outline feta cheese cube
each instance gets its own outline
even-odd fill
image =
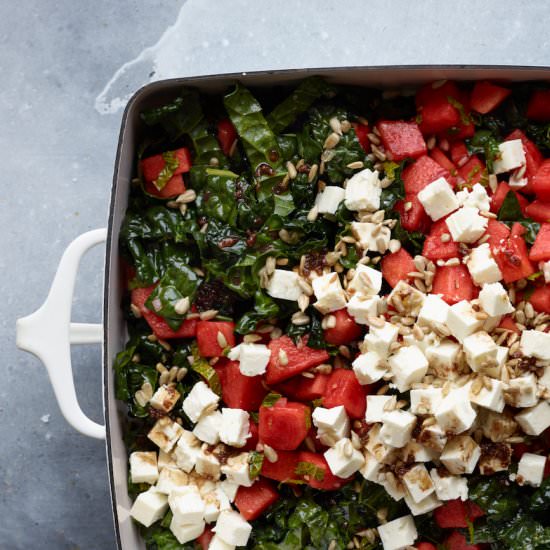
[[[239,484],[232,482],[228,480],[224,480],[218,483],[220,488],[227,497],[231,503],[234,501],[238,490]]]
[[[429,294],[426,297],[418,316],[418,324],[428,326],[445,325],[447,318],[449,306],[439,295]]]
[[[526,409],[514,417],[516,420],[526,434],[536,436],[540,435],[542,432],[550,426],[550,403],[547,401],[540,401],[536,406]]]
[[[346,297],[337,273],[333,272],[313,279],[312,283],[314,294],[318,301],[313,304],[317,310],[324,314],[341,309],[346,306]]]
[[[406,471],[406,472],[402,477],[403,482],[409,494],[415,503],[419,503],[435,491],[435,487],[427,469],[423,464],[418,464]]]
[[[499,174],[511,171],[522,166],[526,163],[526,158],[525,153],[521,139],[516,139],[503,142],[504,143],[499,144],[499,151],[500,153],[499,158],[496,158],[493,163],[493,174]]]
[[[368,395],[366,398],[367,407],[366,405],[365,421],[368,423],[382,422],[383,415],[390,410],[394,409],[397,402],[397,399],[395,395]]]
[[[439,452],[424,446],[414,440],[410,440],[401,450],[401,454],[400,455],[405,463],[419,462],[421,463],[434,461],[439,458]]]
[[[433,221],[437,221],[447,215],[459,208],[459,204],[456,196],[451,187],[444,177],[440,177],[422,189],[418,194],[418,198],[427,213]]]
[[[265,344],[243,343],[238,346],[239,352],[237,358],[229,357],[233,360],[239,360],[239,370],[243,375],[252,377],[264,374],[271,355],[270,349]]]
[[[497,346],[497,364],[500,370],[503,367],[507,360],[509,351],[509,348],[505,346]]]
[[[489,317],[485,320],[483,325],[482,328],[483,331],[490,333],[496,328],[500,325],[503,315],[499,315],[494,317]]]
[[[248,461],[249,455],[246,451],[238,455],[227,458],[226,464],[221,466],[221,472],[226,475],[228,481],[235,484],[250,487],[254,482],[254,480],[250,479],[249,470],[249,465]]]
[[[269,295],[275,298],[291,301],[297,301],[299,297],[304,293],[298,282],[300,277],[296,272],[280,269],[275,269],[274,273],[272,274],[266,287],[266,290]]]
[[[214,454],[207,452],[204,445],[197,457],[195,468],[196,473],[205,478],[210,480],[217,481],[220,477],[221,472],[220,467],[220,462]]]
[[[379,477],[379,482],[384,488],[386,492],[393,500],[398,501],[402,500],[406,496],[406,492],[404,487],[401,481],[390,471],[386,471],[381,473]]]
[[[157,390],[152,397],[149,402],[150,406],[156,409],[167,413],[172,410],[181,395],[173,386],[161,385]]]
[[[382,284],[382,275],[381,271],[374,269],[363,264],[357,264],[354,275],[348,284],[347,289],[348,293],[352,295],[355,293],[367,296],[375,296],[380,292]]]
[[[494,443],[483,442],[481,445],[481,456],[478,464],[481,475],[492,475],[500,471],[504,471],[508,469],[510,465],[512,453],[511,445],[502,442]]]
[[[219,516],[216,524],[213,530],[222,540],[229,544],[236,546],[246,546],[248,542],[249,537],[252,530],[252,526],[237,512],[232,510],[224,510]]]
[[[363,385],[376,383],[379,380],[386,374],[387,369],[381,357],[376,352],[368,351],[367,352],[359,355],[352,363],[353,370],[359,383]]]
[[[402,336],[402,340],[404,345],[409,346],[416,346],[426,355],[428,348],[439,345],[440,339],[438,335],[434,332],[428,332],[428,334],[425,334],[423,338],[419,340],[414,334],[406,334]]]
[[[527,452],[523,454],[519,462],[517,471],[516,482],[521,485],[530,485],[536,487],[540,486],[542,482],[547,459],[546,457]]]
[[[479,215],[477,208],[469,207],[462,207],[452,214],[445,221],[454,242],[474,243],[485,233],[489,219]]]
[[[354,174],[347,182],[345,190],[345,205],[348,210],[357,211],[364,210],[370,212],[374,212],[380,208],[380,204],[381,190],[378,171],[372,171],[368,168]]]
[[[468,336],[481,329],[484,322],[476,317],[476,313],[469,301],[463,300],[451,306],[448,311],[447,321],[447,325],[453,336],[460,342],[461,342]]]
[[[184,492],[186,493],[170,496],[169,503],[177,524],[184,525],[203,522],[205,505],[199,493],[193,492]]]
[[[479,286],[486,284],[495,283],[502,279],[502,274],[496,262],[491,253],[489,243],[484,243],[471,250],[467,265],[469,271],[475,284]]]
[[[476,418],[476,410],[471,406],[468,393],[468,389],[458,388],[451,391],[440,403],[437,407],[434,415],[439,425],[444,431],[457,434],[461,433],[469,429],[473,424]]]
[[[183,428],[177,423],[172,421],[169,417],[165,416],[158,420],[148,434],[147,437],[163,451],[169,454],[183,432]]]
[[[227,543],[217,535],[214,535],[214,536],[211,540],[208,547],[208,550],[235,550],[236,546]]]
[[[490,390],[484,386],[481,389],[477,394],[471,391],[471,384],[470,387],[470,401],[477,405],[496,412],[502,412],[505,406],[504,393],[505,386],[503,382],[490,378],[486,378],[485,382],[490,386]]]
[[[174,455],[178,467],[188,473],[194,468],[200,452],[200,441],[194,436],[192,432],[186,430],[182,430],[182,434],[175,449]]]
[[[357,293],[354,293],[347,304],[347,311],[354,319],[357,324],[367,324],[369,317],[374,317],[378,316],[381,300],[380,296],[369,296]]]
[[[386,226],[379,226],[379,224],[368,222],[351,222],[351,230],[353,235],[363,249],[369,251],[377,252],[382,254],[386,252],[391,238],[391,230]]]
[[[349,435],[350,422],[344,406],[335,406],[337,407],[330,408],[316,407],[312,414],[312,419],[313,423],[319,430],[330,431],[337,433],[341,433],[343,432]]]
[[[375,424],[369,431],[367,435],[367,440],[364,447],[374,456],[379,463],[391,463],[396,453],[394,448],[384,443],[380,436],[381,425]]]
[[[536,405],[538,400],[537,395],[537,380],[534,374],[531,373],[526,375],[512,379],[509,382],[504,395],[506,403],[514,407],[519,408],[532,407]]]
[[[130,515],[137,521],[146,527],[150,527],[154,523],[163,517],[168,509],[168,498],[164,495],[156,491],[152,486],[149,490],[139,494],[134,502],[130,511]]]
[[[550,366],[546,366],[548,367],[544,367],[542,372],[542,376],[540,376],[538,380],[538,384],[544,388],[550,390]]]
[[[400,410],[396,410],[387,412],[383,415],[383,423],[380,432],[380,439],[387,445],[398,448],[405,446],[411,437],[412,431],[416,423],[416,416],[406,411]]]
[[[465,435],[453,437],[446,445],[440,457],[440,460],[451,474],[459,475],[472,473],[481,455],[481,449],[470,436]]]
[[[229,408],[222,408],[222,419],[219,431],[220,440],[224,443],[231,446],[240,448],[246,444],[246,440],[250,437],[249,428],[249,413],[241,409]]]
[[[471,369],[476,372],[497,376],[499,375],[499,369],[497,363],[497,356],[498,348],[496,344],[489,334],[483,331],[479,331],[464,338],[463,343],[463,348],[465,352],[467,362]]]
[[[195,539],[201,535],[204,530],[205,526],[205,521],[200,521],[195,523],[189,524],[183,524],[179,523],[175,515],[171,521],[170,525],[170,529],[180,544],[184,544]]]
[[[425,356],[417,346],[405,346],[398,349],[397,352],[391,355],[388,362],[393,376],[393,381],[400,392],[406,392],[414,382],[419,382],[423,379],[427,372],[429,364]]]
[[[216,521],[221,511],[226,510],[231,510],[231,505],[227,496],[220,487],[216,487],[215,489],[205,494],[203,498],[205,505],[204,519],[208,524]]]
[[[379,474],[382,466],[370,452],[365,451],[364,456],[364,463],[360,470],[361,475],[367,480],[377,483],[379,482]]]
[[[203,414],[207,414],[215,410],[220,398],[202,381],[195,384],[183,402],[182,409],[192,422],[197,422]]]
[[[490,211],[490,199],[484,186],[478,183],[475,183],[470,192],[468,189],[464,189],[456,194],[460,206],[474,207],[481,211]]]
[[[176,463],[174,458],[173,458],[172,454],[159,450],[158,457],[158,468],[160,472],[163,468],[170,467],[176,467]]]
[[[397,326],[387,322],[385,322],[383,327],[379,328],[374,326],[370,326],[369,333],[364,336],[364,343],[367,350],[376,353],[384,359],[388,356],[390,345],[397,341],[399,330]]]
[[[405,502],[414,516],[421,515],[428,513],[441,506],[442,502],[438,500],[435,493],[430,495],[420,502],[416,503],[409,494],[405,494]]]
[[[434,484],[437,498],[443,501],[450,500],[460,499],[464,501],[468,499],[468,486],[466,478],[449,474],[449,472],[442,468],[439,469],[434,468],[430,471],[430,475]]]
[[[156,452],[133,452],[130,456],[130,470],[132,483],[138,484],[139,483],[146,483],[153,484],[157,481],[159,474],[157,462],[157,456]]]
[[[495,281],[494,283],[484,284],[479,294],[479,301],[482,308],[488,315],[495,317],[501,315],[505,315],[514,311],[514,308],[511,303],[508,294],[501,283]]]
[[[327,185],[324,190],[317,194],[315,204],[317,207],[319,214],[326,214],[335,215],[340,204],[344,199],[345,191],[342,187],[336,186],[329,186]]]
[[[520,350],[524,356],[532,357],[550,362],[550,334],[536,330],[524,330],[521,335],[520,344]]]
[[[364,463],[364,458],[362,453],[358,450],[354,448],[351,442],[348,438],[343,438],[338,441],[335,446],[325,452],[324,456],[331,471],[336,476],[342,478],[348,478],[360,469]]]
[[[443,399],[442,388],[430,387],[428,388],[412,389],[410,392],[410,412],[417,415],[433,414]]]
[[[518,428],[518,424],[514,419],[511,412],[505,409],[503,412],[499,413],[485,409],[480,410],[478,427],[481,427],[484,436],[494,442],[498,442],[503,441],[515,434]]]
[[[545,283],[550,283],[550,260],[543,262],[539,262],[538,266],[540,271],[543,273]]]
[[[401,314],[417,317],[423,305],[426,296],[416,288],[401,280],[397,284],[389,295],[387,301],[391,305]]]
[[[447,442],[447,436],[445,431],[437,424],[432,424],[428,425],[423,425],[418,436],[418,441],[423,445],[429,449],[439,452],[443,450]]]
[[[201,417],[195,426],[192,433],[200,440],[211,445],[216,445],[219,441],[219,431],[222,420],[222,414],[218,410]]]
[[[429,346],[426,350],[426,356],[430,364],[430,368],[436,376],[440,378],[452,380],[457,378],[459,374],[459,369],[457,364],[460,347],[456,342],[448,339],[444,339],[440,343],[433,346]]]
[[[155,487],[158,492],[168,495],[177,490],[187,486],[189,482],[189,478],[187,474],[178,468],[168,467],[162,469]]]
[[[378,531],[383,545],[383,550],[402,550],[413,545],[416,540],[418,535],[413,517],[408,515],[396,519],[378,527]]]

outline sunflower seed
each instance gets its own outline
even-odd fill
[[[312,183],[318,173],[319,167],[317,164],[313,164],[310,169],[308,175],[308,183]]]
[[[330,150],[335,148],[338,144],[340,140],[340,136],[337,133],[333,132],[326,139],[324,143],[323,148],[326,150]]]
[[[207,310],[203,312],[201,312],[199,316],[200,320],[205,321],[210,320],[214,318],[218,315],[218,310],[216,310],[210,309],[212,310]]]
[[[311,379],[315,377],[315,375],[313,373],[305,371],[306,372],[302,372],[301,374],[303,377]]]
[[[144,394],[142,390],[138,390],[135,394],[134,397],[135,401],[142,407],[146,406],[149,400]]]
[[[391,253],[395,253],[399,251],[400,250],[402,245],[400,241],[396,239],[391,239],[389,242],[388,247]]]
[[[308,296],[304,294],[301,294],[298,299],[298,305],[299,309],[303,312],[308,308],[310,301]]]
[[[383,162],[384,161],[386,160],[386,155],[377,145],[373,144],[371,146],[372,151],[376,158]]]
[[[307,219],[309,222],[313,222],[317,219],[319,214],[319,210],[317,204],[310,209],[310,210],[307,215]]]
[[[368,133],[367,136],[370,142],[374,144],[375,145],[380,145],[381,141],[379,137],[376,134],[372,133]]]
[[[184,297],[177,301],[174,306],[174,310],[178,315],[182,315],[186,314],[190,307],[190,301],[189,297]]]
[[[243,342],[246,343],[254,343],[259,341],[262,340],[262,336],[261,336],[257,334],[248,334],[243,337]]]
[[[164,370],[166,371],[162,372],[159,378],[159,385],[163,386],[169,383],[170,373],[168,370]]]
[[[179,195],[176,199],[177,204],[187,204],[192,202],[196,200],[197,195],[195,191],[193,189],[189,189],[184,192],[184,193]]]
[[[275,449],[264,443],[263,446],[263,450],[264,454],[268,461],[272,463],[277,462],[278,458],[278,455]]]
[[[297,172],[296,168],[292,162],[290,161],[289,160],[286,164],[286,166],[290,179],[295,179],[297,176]]]
[[[329,120],[329,124],[331,128],[336,134],[341,135],[342,133],[342,126],[340,121],[337,117],[333,117]]]
[[[281,348],[278,353],[278,356],[279,362],[282,366],[286,366],[288,363],[288,357],[285,351]]]
[[[184,379],[188,372],[188,370],[186,367],[182,367],[178,369],[176,377],[177,382],[181,382]]]
[[[276,339],[281,337],[282,335],[282,331],[279,327],[275,327],[271,332],[270,335],[270,339]]]
[[[347,163],[347,168],[354,170],[358,169],[362,169],[364,167],[364,163],[361,161],[355,161],[348,164]]]
[[[413,205],[412,202],[408,201],[404,203],[404,210],[407,211],[411,210]]]

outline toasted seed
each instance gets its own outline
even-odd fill
[[[275,327],[270,333],[270,339],[276,339],[281,337],[282,335],[282,329],[278,328],[280,327]]]
[[[316,372],[324,374],[330,374],[332,371],[332,367],[329,363],[325,363],[320,365],[319,365],[313,369]]]
[[[334,132],[340,135],[342,134],[342,126],[340,120],[336,117],[332,117],[329,121],[330,126],[333,131]]]
[[[494,213],[489,211],[480,211],[479,214],[484,217],[490,219],[495,219],[497,218],[497,214]]]
[[[172,348],[169,342],[166,341],[161,339],[158,339],[158,343],[167,351],[171,351],[172,349]]]
[[[197,195],[195,191],[193,189],[189,189],[184,192],[184,193],[179,195],[176,199],[177,204],[187,204],[192,202],[196,200]]]
[[[396,239],[391,239],[389,242],[388,249],[389,247],[390,252],[395,253],[399,251],[401,247],[402,246],[400,241]]]
[[[233,157],[236,151],[238,143],[238,141],[239,140],[235,139],[230,148],[229,153],[229,157]]]
[[[414,284],[418,290],[419,290],[424,293],[428,292],[425,284],[421,279],[414,279]]]
[[[310,378],[311,379],[315,377],[314,373],[306,371],[305,371],[301,373],[302,376],[306,378]]]
[[[199,319],[203,321],[210,320],[214,318],[218,315],[218,310],[216,310],[210,309],[212,310],[207,310],[201,313],[200,312]]]
[[[376,158],[383,162],[387,159],[386,155],[377,145],[373,144],[371,146],[372,151]]]
[[[478,395],[483,387],[483,382],[481,378],[482,377],[476,377],[471,386],[470,390],[473,395]]]
[[[460,265],[460,260],[457,258],[450,258],[450,259],[446,261],[445,265],[448,266],[456,266]]]
[[[310,223],[311,222],[315,221],[318,217],[319,213],[319,209],[317,205],[314,205],[310,210],[307,215],[307,219]]]
[[[189,297],[184,297],[177,301],[174,306],[174,310],[178,315],[182,315],[186,314],[190,307],[190,301]]]
[[[441,241],[444,242],[449,242],[451,239],[451,235],[448,233],[443,233],[440,238]]]
[[[178,369],[176,378],[177,382],[181,382],[188,372],[188,370],[186,367],[182,367]]]
[[[483,311],[479,311],[475,313],[475,318],[479,320],[485,320],[489,317],[487,313]]]
[[[286,164],[286,166],[290,179],[294,179],[296,178],[298,173],[297,172],[295,165],[290,161],[289,160]]]
[[[525,312],[527,319],[533,319],[535,316],[535,311],[531,303],[527,303],[525,306]]]
[[[162,374],[162,373],[167,371],[168,369],[160,362],[156,364],[155,369],[156,369],[158,373]]]
[[[281,348],[278,353],[278,356],[279,362],[282,366],[286,366],[288,363],[288,357],[286,352]]]
[[[404,203],[404,207],[403,205],[405,211],[409,211],[412,207],[412,202],[408,201]]]
[[[309,306],[310,301],[308,296],[304,294],[301,294],[298,299],[298,306],[301,311],[304,312]]]
[[[159,385],[165,385],[169,383],[170,376],[170,372],[168,370],[164,370],[166,371],[162,372],[159,378]]]
[[[140,318],[143,316],[139,307],[132,303],[131,302],[130,307],[132,313],[136,318]]]
[[[139,390],[134,394],[134,398],[137,403],[142,407],[146,406],[149,400],[144,394],[143,390]]]
[[[357,169],[361,169],[364,167],[364,163],[361,161],[355,161],[348,164],[347,163],[347,168],[355,170]]]
[[[175,381],[176,381],[179,369],[177,366],[173,366],[169,371],[169,382],[171,383]]]
[[[269,462],[273,463],[277,461],[278,459],[278,455],[275,449],[264,443],[263,446],[263,451],[265,456]]]
[[[426,142],[426,147],[427,145],[428,150],[430,150],[434,148],[436,143],[436,137],[434,136],[430,136]]]
[[[254,343],[259,341],[262,340],[262,336],[261,336],[258,334],[248,334],[243,337],[243,342],[246,343]]]
[[[344,345],[340,345],[338,349],[338,352],[344,357],[348,359],[352,358],[351,357],[351,355],[350,351],[348,347]]]
[[[319,168],[320,167],[316,164],[313,164],[310,169],[308,175],[308,183],[312,183],[315,178],[318,172]]]
[[[183,215],[185,215],[187,211],[187,204],[180,204],[179,207],[180,213]]]
[[[370,316],[367,320],[369,325],[371,325],[376,328],[383,328],[385,323],[384,319],[382,319],[378,317]]]
[[[324,143],[323,147],[325,150],[329,150],[334,149],[339,142],[340,141],[340,137],[341,136],[334,132],[333,131],[326,139]]]
[[[218,331],[217,334],[217,341],[218,345],[222,348],[226,348],[228,344],[227,340],[224,334],[220,331]]]

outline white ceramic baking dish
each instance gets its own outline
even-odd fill
[[[97,438],[105,438],[110,479],[116,541],[118,547],[125,550],[135,550],[145,547],[129,515],[131,503],[127,490],[127,455],[123,441],[122,420],[125,413],[122,405],[115,400],[112,364],[115,354],[122,349],[125,342],[126,331],[120,306],[123,289],[119,285],[120,277],[117,244],[121,225],[127,205],[130,183],[135,165],[134,156],[143,128],[139,115],[144,108],[161,103],[175,96],[183,86],[193,86],[205,93],[220,93],[237,80],[248,86],[291,86],[306,77],[314,74],[336,83],[386,88],[415,85],[442,79],[465,80],[492,79],[506,81],[550,80],[550,68],[507,67],[497,66],[391,66],[387,67],[361,67],[297,70],[234,74],[175,79],[152,83],[139,90],[128,103],[123,116],[114,172],[108,227],[88,232],[75,239],[67,248],[61,260],[49,294],[43,306],[34,313],[17,321],[17,346],[40,357],[46,367],[62,412],[69,423],[84,435]],[[70,352],[71,344],[100,343],[103,347],[104,413],[105,425],[100,425],[87,418],[79,406],[73,381]],[[71,323],[71,308],[74,285],[81,257],[89,248],[106,242],[102,325]]]

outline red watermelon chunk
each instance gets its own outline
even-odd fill
[[[222,398],[228,407],[242,409],[248,411],[257,411],[259,408],[267,392],[262,383],[262,376],[246,376],[241,373],[238,361],[228,361],[224,364],[220,360],[221,365],[216,364],[215,369],[218,374],[222,388]]]
[[[480,182],[482,178],[486,173],[486,168],[485,164],[479,157],[474,155],[468,161],[458,168],[458,174],[464,181],[468,187]]]
[[[529,298],[528,300],[536,311],[539,312],[550,313],[550,285],[547,284],[540,287],[536,288]]]
[[[494,84],[488,81],[481,81],[476,83],[472,91],[470,101],[470,105],[472,109],[482,114],[488,113],[494,109],[504,101],[510,94],[511,90]]]
[[[307,378],[300,375],[294,377],[278,385],[277,386],[277,391],[283,395],[299,401],[312,401],[321,397],[325,394],[326,389],[329,378],[329,374],[317,373],[314,378]]]
[[[471,501],[463,501],[459,499],[456,499],[447,501],[441,506],[434,511],[434,518],[438,526],[442,528],[467,528],[468,524],[485,515],[485,513],[481,508]]]
[[[550,201],[550,158],[541,163],[539,167],[533,178],[532,185],[533,191],[536,195],[539,200],[544,201]]]
[[[324,330],[324,337],[326,342],[333,345],[340,345],[347,344],[357,339],[362,335],[363,331],[362,327],[356,323],[353,317],[348,314],[347,309],[344,308],[331,313],[336,318],[336,326],[332,328],[328,328]]]
[[[311,487],[327,491],[339,489],[349,481],[333,475],[323,455],[307,451],[301,451],[299,454],[299,459],[301,463],[305,463],[307,470],[307,465],[312,465],[317,475],[316,477],[310,474],[304,474],[303,478]]]
[[[498,213],[509,191],[512,191],[512,190],[508,184],[504,182],[499,183],[495,192],[491,197],[490,208],[490,212]],[[513,191],[520,205],[522,212],[523,212],[528,204],[528,200],[524,196],[517,192]]]
[[[428,156],[424,155],[419,158],[413,163],[406,168],[403,172],[402,177],[406,194],[416,194],[432,182],[441,177],[449,177],[449,172],[434,160]]]
[[[427,232],[432,222],[430,218],[425,211],[416,194],[407,194],[404,200],[398,201],[395,205],[395,211],[399,212],[402,227],[407,231],[412,232],[416,231]]]
[[[550,90],[535,90],[533,93],[529,101],[527,109],[527,117],[538,122],[550,122]]]
[[[526,244],[523,238],[517,235],[510,237],[494,247],[492,247],[494,257],[502,273],[504,282],[510,283],[529,276],[535,272],[535,268],[529,259],[529,256]]]
[[[261,406],[259,412],[259,439],[261,443],[266,444],[275,449],[280,450],[289,451],[297,449],[307,435],[311,421],[311,411],[309,407],[304,404],[295,402],[288,402],[286,398],[281,398],[272,406]]]
[[[145,191],[149,194],[163,199],[167,199],[175,197],[185,192],[186,188],[184,183],[183,176],[180,174],[172,177],[161,190],[158,190],[155,185],[151,182],[147,181],[145,183]]]
[[[419,125],[423,135],[438,134],[451,128],[459,126],[461,122],[461,115],[458,109],[450,103],[453,99],[458,101],[461,95],[455,83],[448,81],[442,85],[434,87],[434,84],[428,84],[419,90],[416,96],[416,101],[417,111],[420,118]]]
[[[525,214],[529,217],[538,222],[542,223],[546,222],[550,222],[550,202],[545,202],[536,200],[526,206],[525,210]]]
[[[140,165],[143,176],[144,179],[149,182],[155,182],[166,165],[166,163],[162,154],[158,154],[141,160]],[[178,162],[178,167],[174,170],[173,175],[181,174],[189,171],[191,167],[191,155],[189,149],[184,147],[173,151],[169,151],[168,153],[173,153]]]
[[[235,497],[235,505],[241,514],[247,521],[251,521],[259,517],[275,502],[279,499],[279,494],[274,484],[270,481],[266,479],[260,478],[250,487],[240,486]]]
[[[478,293],[477,289],[466,266],[463,264],[455,266],[445,266],[437,267],[434,278],[432,288],[432,294],[442,294],[442,299],[451,305],[464,300],[470,301],[476,297]]]
[[[550,223],[543,223],[540,228],[535,241],[529,253],[529,259],[534,262],[545,261],[550,260]]]
[[[268,346],[271,352],[270,360],[267,367],[266,380],[268,384],[275,384],[292,377],[302,372],[325,362],[329,359],[329,355],[327,351],[323,349],[315,349],[307,346],[307,337],[300,340],[296,346],[291,339],[285,335],[279,338],[271,340]],[[287,364],[281,363],[280,351],[282,350],[286,354]]]
[[[446,540],[444,544],[444,547],[449,550],[481,550],[482,546],[477,544],[471,545],[467,542],[466,538],[463,534],[458,531],[454,531]]]
[[[345,369],[335,369],[331,373],[323,400],[323,407],[330,408],[342,405],[345,407],[347,413],[351,418],[358,419],[363,418],[366,410],[366,394],[368,390],[368,386],[362,386],[358,381],[353,371]]]
[[[361,146],[366,153],[370,153],[371,147],[370,141],[368,137],[369,131],[368,126],[360,123],[353,123],[353,127],[355,131],[358,140]]]
[[[200,355],[206,358],[221,356],[226,348],[230,348],[235,346],[235,323],[223,321],[199,321],[197,325],[197,332],[196,336]],[[220,345],[220,340],[225,340],[225,346]]]
[[[302,478],[296,472],[300,459],[300,452],[296,451],[283,451],[279,450],[277,453],[277,459],[274,463],[265,458],[262,464],[261,474],[265,477],[279,482],[298,481]]]
[[[410,280],[410,276],[408,274],[416,270],[412,256],[404,248],[400,248],[397,252],[385,255],[381,262],[381,270],[384,278],[392,288],[396,286],[398,282],[402,280],[406,282]]]
[[[416,158],[426,154],[427,150],[425,141],[416,122],[394,121],[380,121],[377,125],[385,150],[386,154],[391,161],[400,161],[409,158]]]
[[[444,218],[433,223],[431,229],[424,242],[422,255],[434,262],[440,259],[445,260],[452,258],[458,257],[459,251],[459,245],[451,239],[445,242],[443,242],[441,238],[443,234],[450,235],[447,225]]]

